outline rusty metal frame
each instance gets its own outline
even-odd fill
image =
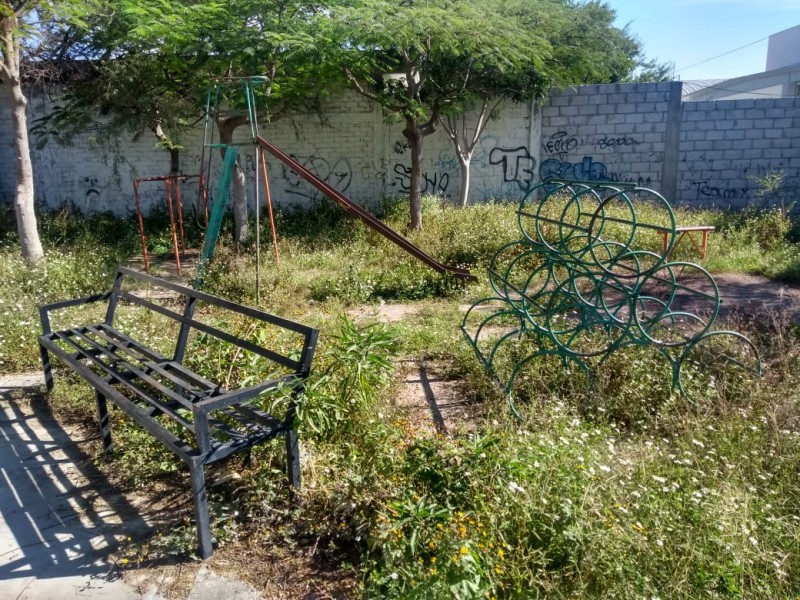
[[[206,227],[208,223],[208,211],[205,179],[202,173],[197,175],[173,175],[157,176],[134,179],[133,183],[134,191],[134,197],[145,269],[148,274],[150,270],[149,256],[147,249],[147,239],[144,226],[143,213],[141,203],[139,187],[141,183],[158,182],[164,182],[166,195],[167,207],[169,214],[174,256],[177,273],[181,276],[181,254],[185,255],[186,251],[182,203],[180,192],[180,183],[189,180],[199,178],[200,190],[199,198],[203,204],[203,213]],[[198,199],[198,212],[200,207]]]

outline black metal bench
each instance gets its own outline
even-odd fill
[[[95,388],[103,450],[111,450],[111,434],[107,400],[112,402],[187,464],[190,469],[201,557],[208,558],[213,550],[204,467],[278,436],[285,437],[289,483],[295,488],[300,482],[299,446],[294,426],[296,403],[309,373],[319,331],[295,322],[125,268],[119,269],[111,292],[40,306],[43,334],[38,338],[47,390],[54,386],[49,353],[56,356]],[[261,374],[269,373],[261,382],[229,391],[225,381],[211,381],[185,365],[192,354],[206,351],[212,344],[223,344],[232,350],[231,358],[254,357]],[[50,312],[103,301],[107,302],[105,318],[94,323],[52,332]],[[137,339],[130,323],[141,324],[150,320],[175,343],[172,349],[163,353]],[[256,339],[281,339],[283,347],[292,346],[291,352],[278,352],[247,340],[260,328],[270,332]],[[282,417],[269,414],[265,398],[277,393],[288,395],[288,408]],[[150,286],[146,291],[131,292],[122,285],[131,280],[139,287]],[[248,325],[247,333],[241,336],[230,330],[240,328]],[[120,318],[119,307],[128,312]]]

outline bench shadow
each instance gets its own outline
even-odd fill
[[[0,388],[0,581],[27,578],[45,579],[70,576],[86,576],[109,581],[119,576],[107,561],[108,555],[128,536],[140,537],[150,532],[152,528],[130,503],[112,487],[103,473],[98,470],[54,418],[39,387]]]
[[[469,428],[480,420],[482,410],[480,404],[466,397],[458,387],[454,380],[439,376],[434,367],[433,371],[422,362],[414,363],[413,371],[404,376],[403,384],[411,390],[403,406],[424,421],[429,421],[436,433],[445,434],[455,433],[461,426]]]

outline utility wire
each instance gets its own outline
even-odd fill
[[[768,39],[770,37],[768,36],[755,41],[744,45],[734,49],[696,63],[680,69],[675,69],[675,71],[682,72],[709,62],[728,55],[743,49],[761,42]]]

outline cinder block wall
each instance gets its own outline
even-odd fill
[[[552,177],[586,180],[608,180],[635,183],[645,187],[662,188],[670,94],[674,87],[669,83],[653,84],[618,84],[583,86],[553,93],[542,110],[541,159],[539,174],[541,178]]]
[[[487,127],[472,160],[471,201],[523,197],[530,186],[545,177],[632,182],[658,190],[672,203],[698,206],[741,207],[746,205],[795,201],[800,190],[800,98],[681,103],[681,82],[595,85],[553,91],[542,107],[534,103],[503,103]],[[356,200],[369,205],[385,195],[406,195],[410,182],[410,151],[401,133],[403,125],[356,93],[344,90],[323,106],[323,119],[313,115],[282,120],[261,126],[261,133],[328,182]],[[64,149],[54,143],[33,151],[38,201],[51,208],[70,203],[87,212],[111,211],[121,215],[134,211],[132,179],[167,174],[170,156],[155,149],[155,139],[150,133],[100,146],[90,130]],[[423,192],[457,198],[462,175],[453,145],[442,130],[425,139]],[[318,192],[270,156],[268,160],[272,197],[281,206],[306,206],[320,199]],[[14,191],[14,157],[8,110],[0,88],[0,201],[12,199]],[[182,173],[199,173],[203,131],[198,129],[183,138]],[[785,173],[784,188],[776,198],[758,196],[755,178],[774,171]],[[249,129],[243,126],[237,133],[252,199],[256,151],[246,143]],[[162,184],[142,184],[142,198],[145,210],[165,200]],[[32,122],[52,109],[49,99],[39,96],[30,99],[29,117]],[[196,183],[184,186],[183,203],[196,201]],[[214,195],[220,156],[216,154],[209,188]]]
[[[683,104],[680,141],[679,185],[678,196],[681,202],[692,205],[741,208],[753,204],[774,204],[781,201],[789,203],[796,201],[800,183],[800,99],[785,98],[779,99],[692,102]],[[759,196],[759,188],[756,179],[776,170],[785,174],[784,190],[777,198]]]

